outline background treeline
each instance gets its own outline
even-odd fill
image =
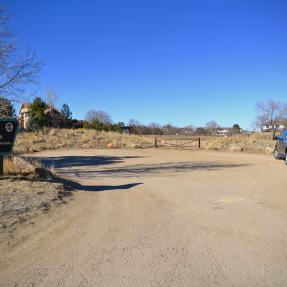
[[[55,107],[55,97],[49,92],[46,100],[36,96],[33,101],[28,106],[28,130],[34,131],[44,128],[55,128],[78,129],[76,128],[92,129],[100,131],[113,132],[121,133],[126,125],[124,122],[113,123],[111,116],[107,112],[92,110],[88,111],[84,120],[78,120],[73,118],[71,109],[67,104],[63,104],[61,108],[59,109]],[[147,125],[143,124],[136,120],[130,120],[127,125],[131,134],[142,135],[209,135],[216,134],[220,126],[214,121],[207,122],[205,126],[196,128],[192,124],[184,127],[178,127],[171,124],[161,125],[157,123],[151,123]],[[13,104],[7,99],[3,97],[0,97],[0,116],[5,117],[17,117]],[[240,126],[236,124],[229,130],[233,134],[240,133],[241,131]]]
[[[128,125],[132,134],[143,135],[180,135],[187,136],[210,135],[216,135],[221,128],[218,124],[214,121],[207,122],[204,127],[194,127],[193,125],[189,125],[184,127],[178,127],[171,124],[162,125],[155,123],[150,123],[149,125],[145,125],[135,120],[130,120]],[[242,132],[241,127],[237,124],[235,124],[227,130],[229,134],[238,134]]]

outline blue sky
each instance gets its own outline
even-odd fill
[[[215,120],[224,127],[238,122],[243,128],[249,128],[255,116],[254,108],[257,101],[272,99],[287,101],[287,0],[200,0],[196,1],[120,0],[84,1],[74,0],[4,0],[11,20],[11,26],[16,31],[20,49],[32,48],[45,63],[37,89],[40,96],[48,89],[53,89],[58,96],[57,105],[68,103],[75,117],[83,118],[89,109],[104,110],[111,114],[114,121],[126,121],[136,119],[144,123],[157,122],[162,124],[170,122],[181,126],[191,124],[198,126],[204,125],[208,120]]]

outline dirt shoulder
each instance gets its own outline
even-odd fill
[[[14,232],[28,225],[33,225],[39,216],[52,210],[58,206],[67,203],[72,195],[71,191],[66,188],[63,183],[29,178],[6,177],[6,178],[0,180],[0,245],[7,246],[17,244],[19,237],[18,239]]]

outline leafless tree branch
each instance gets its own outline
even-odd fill
[[[274,126],[278,124],[283,121],[287,121],[287,104],[285,103],[280,102],[278,101],[270,100],[266,102],[258,102],[256,105],[256,109],[257,115],[254,124],[254,125],[261,129],[264,124],[272,126],[272,129],[274,129]]]
[[[9,23],[4,6],[0,6],[0,95],[4,96],[10,100],[15,100],[22,94],[24,90],[24,86],[28,84],[33,84],[37,83],[37,75],[39,74],[42,64],[41,62],[36,60],[36,56],[33,52],[28,50],[25,55],[21,56],[17,55],[17,48],[15,36],[13,32],[9,29],[8,24]]]

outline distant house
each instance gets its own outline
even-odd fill
[[[29,112],[29,104],[27,103],[23,103],[21,107],[19,113],[19,123],[20,129],[26,129],[28,128]]]
[[[61,126],[62,116],[60,112],[54,107],[49,107],[45,110],[45,114],[49,114],[50,116],[51,121],[50,123],[52,127],[56,128],[60,128]]]
[[[222,136],[228,135],[241,134],[243,132],[241,128],[229,127],[224,127],[222,128],[218,128],[216,132],[217,135],[224,135]]]
[[[220,128],[218,129],[217,130],[217,134],[220,135],[228,135],[232,133],[232,128]]]
[[[29,116],[29,105],[28,103],[24,103],[21,107],[19,113],[19,123],[20,129],[22,129],[24,130],[28,128]],[[62,115],[61,114],[55,107],[51,107],[53,108],[47,106],[46,111],[45,109],[45,114],[50,114],[51,122],[51,126],[55,128],[59,128],[61,124]]]
[[[122,129],[122,133],[125,134],[130,134],[131,132],[131,127],[127,126],[123,126]]]
[[[276,130],[277,131],[282,131],[286,129],[287,129],[287,124],[283,122],[280,122],[276,124],[270,124],[266,123],[262,125],[262,131],[264,132],[268,132]]]

